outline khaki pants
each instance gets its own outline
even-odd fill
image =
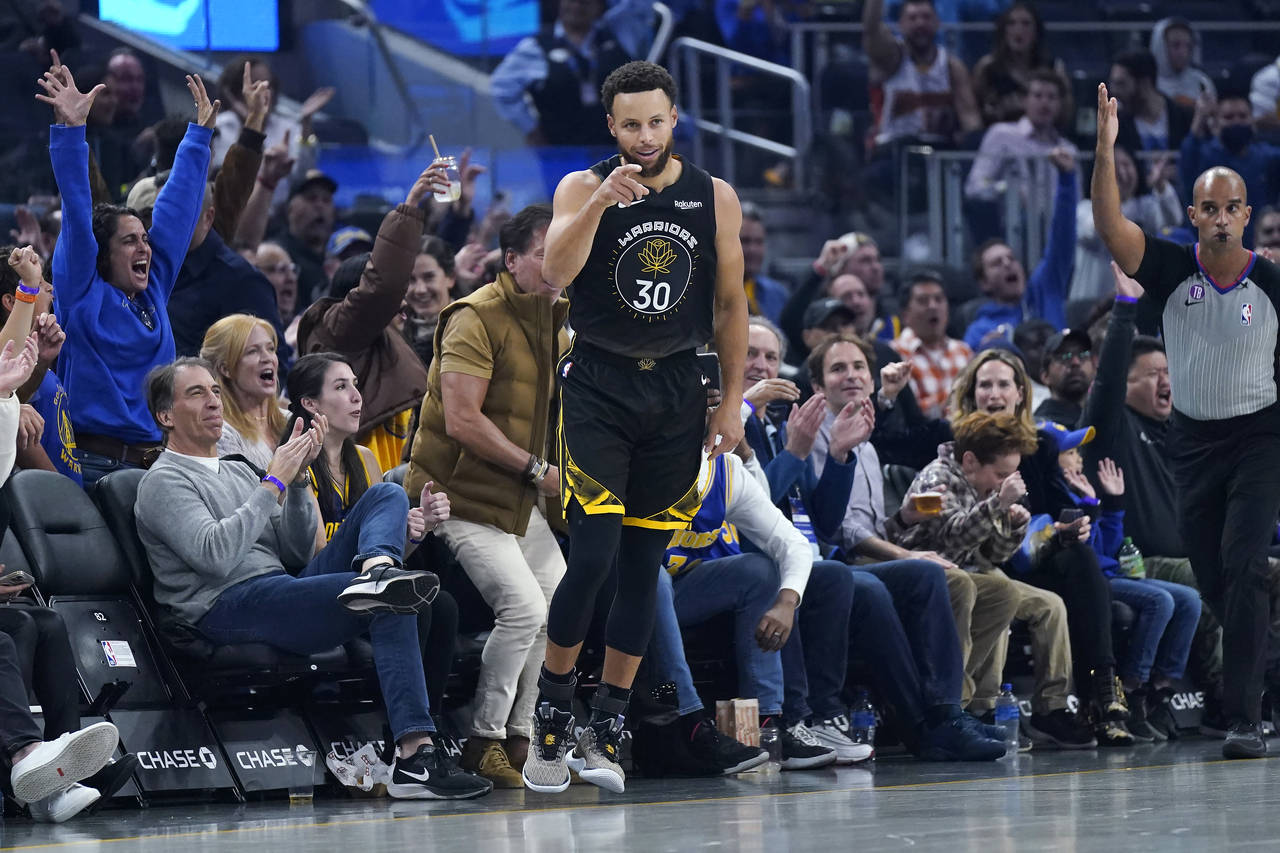
[[[518,537],[493,527],[454,518],[445,521],[436,528],[495,615],[495,625],[486,642],[474,702],[474,714],[470,735],[498,740],[511,736],[530,737],[532,715],[537,695],[537,681],[545,651],[548,604],[567,567],[561,552],[540,508],[534,508],[524,537]]]
[[[1009,578],[1000,570],[982,573],[947,570],[946,576],[965,666],[962,701],[974,713],[981,714],[994,708],[1008,651],[1008,624],[1015,619],[1028,622],[1032,639],[1036,686],[1032,702],[1033,712],[1048,713],[1067,706],[1072,674],[1065,604],[1056,594]]]

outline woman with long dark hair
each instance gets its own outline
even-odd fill
[[[1008,7],[996,20],[992,50],[975,63],[973,74],[975,95],[986,126],[1003,121],[1016,121],[1022,116],[1022,97],[1029,85],[1031,73],[1039,68],[1051,70],[1062,76],[1066,94],[1060,107],[1058,124],[1062,125],[1074,112],[1069,81],[1063,63],[1049,55],[1043,22],[1032,4],[1019,0]]]
[[[296,421],[302,420],[306,429],[319,417],[328,423],[323,449],[309,468],[320,520],[316,533],[316,552],[324,548],[361,497],[374,488],[400,488],[382,481],[382,472],[372,451],[353,440],[359,428],[363,400],[351,365],[337,353],[318,353],[300,357],[288,374],[289,418],[283,434],[290,435]],[[418,613],[418,629],[430,706],[440,710],[456,644],[457,607],[452,597],[442,589],[431,605]],[[405,543],[405,560],[439,522],[449,518],[449,501],[444,493],[431,494],[429,482],[420,496],[412,496]]]

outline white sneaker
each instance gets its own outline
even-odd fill
[[[40,743],[34,750],[13,766],[11,776],[14,797],[24,803],[34,803],[66,790],[74,783],[93,775],[109,761],[118,743],[119,737],[116,727],[109,722],[100,722],[74,732],[66,733],[53,741]]]
[[[61,823],[77,815],[100,799],[100,791],[74,782],[69,788],[38,801],[29,803],[28,808],[33,821],[48,823]]]
[[[820,721],[807,728],[818,743],[835,750],[837,757],[836,764],[853,764],[873,758],[874,750],[870,745],[853,741],[848,732],[848,720],[843,714],[834,718]]]

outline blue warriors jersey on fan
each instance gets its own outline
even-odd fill
[[[83,485],[81,466],[76,456],[77,447],[70,417],[66,390],[51,369],[45,375],[36,392],[29,401],[44,420],[45,426],[41,439],[41,445],[57,471],[72,479],[79,485]]]
[[[728,505],[732,497],[735,485],[724,455],[720,455],[711,465],[704,465],[702,476],[711,477],[709,486],[698,485],[705,494],[701,506],[688,528],[674,533],[664,557],[664,566],[671,575],[678,575],[691,569],[702,561],[732,556],[742,553],[739,536],[735,527],[725,520]]]

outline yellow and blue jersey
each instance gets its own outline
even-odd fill
[[[726,521],[727,508],[733,497],[735,484],[732,469],[728,466],[725,455],[721,455],[710,465],[704,464],[701,476],[711,479],[709,484],[699,483],[699,490],[705,494],[700,508],[688,528],[675,532],[665,553],[663,565],[670,574],[677,575],[692,568],[702,561],[732,556],[742,553],[739,535],[734,525]]]

